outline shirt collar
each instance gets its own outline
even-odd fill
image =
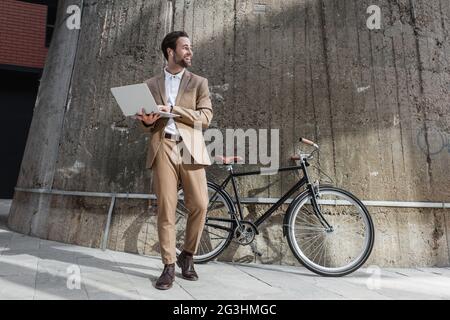
[[[164,68],[165,78],[165,79],[174,78],[172,77],[177,78],[181,80],[183,75],[185,71],[185,68],[181,71],[178,73],[174,75],[170,73],[165,69],[167,68]]]

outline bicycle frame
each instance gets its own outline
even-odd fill
[[[318,215],[319,219],[325,228],[331,229],[332,228],[324,218],[321,213],[316,200],[316,195],[314,187],[310,181],[308,173],[306,168],[310,165],[305,158],[301,159],[301,164],[296,166],[282,167],[276,170],[277,174],[279,172],[297,170],[301,169],[303,173],[303,177],[260,217],[252,223],[256,228],[259,226],[277,210],[288,198],[305,185],[306,185],[308,190],[314,195],[312,198],[312,204],[314,208],[314,212]],[[233,165],[228,165],[229,176],[220,184],[219,189],[224,190],[230,181],[231,181],[235,198],[234,202],[232,198],[233,206],[235,203],[238,209],[239,217],[234,215],[235,222],[240,226],[242,221],[244,221],[240,199],[235,178],[243,176],[256,175],[263,174],[262,170],[242,172],[233,172]],[[225,227],[209,224],[208,222],[205,224],[223,229]],[[211,220],[229,221],[227,219],[222,219],[212,218]],[[213,200],[217,192],[212,197]],[[267,174],[267,171],[263,172]]]

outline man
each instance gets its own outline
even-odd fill
[[[194,268],[193,258],[199,243],[204,224],[208,202],[208,196],[205,166],[211,164],[201,130],[208,127],[212,118],[212,109],[207,80],[190,72],[186,68],[191,67],[193,54],[191,44],[188,35],[182,31],[168,33],[162,42],[161,49],[168,63],[162,74],[146,81],[158,105],[159,111],[171,112],[179,116],[174,118],[162,118],[157,114],[145,114],[144,109],[136,115],[140,126],[144,131],[151,133],[148,151],[146,167],[153,169],[153,186],[157,197],[158,233],[164,270],[156,283],[155,287],[162,290],[171,288],[175,277],[175,261],[181,269],[183,278],[190,280],[197,280],[198,276]],[[177,203],[177,188],[180,181],[184,192],[185,205],[189,211],[186,229],[185,241],[182,253],[176,258],[175,214]],[[191,161],[181,161],[181,150],[189,152]]]

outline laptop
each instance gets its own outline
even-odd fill
[[[144,82],[140,84],[128,85],[126,86],[111,88],[111,91],[124,115],[127,116],[135,116],[137,113],[142,111],[142,107],[144,109],[146,114],[155,113],[160,114],[160,116],[164,118],[168,118],[179,117],[179,115],[167,112],[160,112],[149,88]]]

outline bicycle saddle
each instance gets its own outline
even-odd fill
[[[215,159],[216,161],[225,164],[229,165],[227,164],[237,163],[243,161],[243,158],[239,156],[231,156],[227,157],[221,156],[216,156]]]

